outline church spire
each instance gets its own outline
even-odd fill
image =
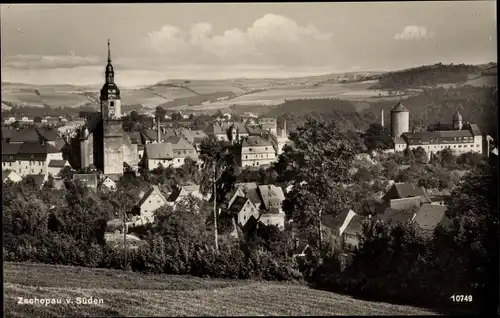
[[[111,63],[111,55],[110,44],[110,40],[108,37],[108,63]]]

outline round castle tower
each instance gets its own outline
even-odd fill
[[[463,126],[463,119],[461,114],[457,111],[453,116],[453,129],[456,130],[462,130]]]
[[[401,101],[391,109],[391,133],[393,138],[400,137],[404,133],[409,131],[409,112],[406,107],[402,105]]]

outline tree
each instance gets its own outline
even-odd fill
[[[161,106],[157,106],[155,110],[155,117],[158,118],[165,119],[165,117],[167,113]]]
[[[415,159],[416,162],[420,164],[424,164],[428,162],[428,157],[426,151],[422,147],[418,147],[415,149],[413,149],[413,155]]]
[[[283,205],[288,218],[292,218],[296,222],[304,229],[314,227],[318,221],[318,213],[321,208],[324,214],[335,214],[343,208],[346,201],[345,192],[343,186],[352,183],[352,177],[350,171],[351,164],[357,151],[357,141],[347,137],[339,131],[334,122],[326,123],[311,119],[289,135],[294,147],[285,147],[284,152],[280,155],[278,163],[274,167],[278,175],[288,174],[294,177],[287,183],[293,185],[293,189],[288,193]]]
[[[200,158],[203,162],[203,166],[201,175],[200,190],[204,195],[213,192],[213,183],[214,175],[213,170],[215,165],[217,185],[217,200],[223,198],[226,192],[230,190],[235,181],[234,171],[235,169],[235,155],[230,146],[223,141],[217,140],[213,135],[205,138],[200,145]]]
[[[389,149],[393,147],[393,142],[391,137],[389,133],[382,125],[377,123],[372,123],[369,127],[367,131],[363,135],[363,140],[366,147],[369,152],[376,150],[382,150]]]

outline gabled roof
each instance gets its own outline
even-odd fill
[[[435,205],[427,204],[423,204],[418,211],[415,218],[415,222],[422,230],[427,231],[434,231],[438,224],[446,217],[445,213],[447,209],[446,206]]]
[[[16,155],[19,151],[22,145],[21,143],[15,143],[13,144],[5,142],[2,142],[2,147],[1,152],[2,150],[2,155]]]
[[[133,132],[127,132],[128,136],[130,137],[131,141],[134,145],[135,142],[136,144],[141,145],[143,144],[141,134],[140,132],[135,131]]]
[[[73,180],[77,181],[88,187],[97,188],[98,184],[98,178],[96,174],[74,174],[73,176]]]
[[[145,201],[147,201],[149,197],[153,194],[158,194],[165,204],[167,203],[167,199],[164,197],[159,188],[157,185],[153,185],[148,190],[142,197],[138,202],[136,205],[139,207],[143,205]]]
[[[248,138],[244,139],[243,140],[242,144],[242,148],[259,147],[269,147],[269,152],[275,153],[274,152],[274,148],[272,148],[272,143],[267,140],[258,136],[249,136]]]
[[[275,185],[260,185],[259,187],[258,185],[259,192],[262,199],[262,202],[265,208],[265,209],[269,209],[271,203],[271,205],[280,204],[285,200],[285,197],[283,191],[280,187],[276,187]]]
[[[431,201],[427,192],[424,187],[417,187],[410,183],[394,183],[387,193],[382,197],[382,200],[387,202],[391,199],[399,199],[412,197],[421,196],[422,198],[422,202],[427,203],[431,202]]]
[[[156,130],[152,129],[145,129],[141,132],[142,134],[146,140],[154,141],[158,141],[158,134]]]
[[[341,211],[341,212],[334,216],[327,214],[322,214],[321,217],[322,225],[323,225],[329,228],[337,230],[341,227],[347,217],[349,213],[350,209],[345,209]]]
[[[475,136],[480,136],[482,134],[480,129],[479,128],[476,124],[470,124],[470,129],[471,133]]]
[[[385,221],[394,225],[399,224],[407,223],[412,221],[415,214],[413,213],[407,212],[405,211],[388,208],[387,208],[383,215],[379,218],[384,221]]]
[[[42,154],[55,153],[59,153],[60,151],[51,145],[47,143],[42,143],[35,141],[27,141],[22,144],[18,151],[18,154]]]
[[[37,128],[36,131],[37,131],[39,135],[41,140],[50,141],[55,141],[59,139],[60,139],[58,135],[57,130],[49,128]]]
[[[146,155],[148,159],[170,159],[174,158],[174,154],[172,148],[172,144],[168,143],[159,143],[155,144],[149,144],[145,145],[145,155]]]
[[[17,172],[12,171],[2,170],[2,182],[5,182],[6,179],[10,177],[15,177],[16,175],[19,179],[23,178],[16,173]]]
[[[239,183],[235,184],[236,189],[237,188],[239,187],[244,192],[246,197],[249,198],[252,203],[259,206],[259,208],[262,203],[262,200],[258,192],[258,187],[256,183],[252,182],[250,183]]]
[[[68,161],[66,160],[50,160],[48,167],[56,167],[61,168],[65,167],[68,163]]]
[[[29,141],[36,142],[40,141],[40,137],[35,128],[29,127],[31,128],[24,128],[17,130],[13,130],[10,139],[11,137],[10,142],[22,142]]]
[[[344,233],[351,234],[361,234],[362,232],[362,216],[355,214],[349,223],[344,231]]]
[[[43,185],[45,181],[45,175],[41,174],[37,175],[33,174],[29,174],[31,175],[26,175],[26,179],[28,178],[32,178],[34,181],[37,188],[41,188]]]
[[[468,137],[472,137],[473,133],[468,130],[445,130],[439,131],[432,131],[412,132],[406,132],[401,135],[409,141],[416,140],[439,138],[447,138]]]
[[[243,207],[249,200],[248,198],[244,197],[238,196],[233,202],[230,207],[229,210],[232,214],[236,214],[240,212]]]

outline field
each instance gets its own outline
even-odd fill
[[[200,316],[303,315],[433,315],[430,311],[411,307],[357,300],[346,296],[312,289],[297,283],[272,283],[248,281],[205,279],[186,276],[162,275],[150,275],[112,270],[33,264],[4,263],[4,313],[6,317],[86,316]],[[18,297],[31,298],[62,298],[62,304],[43,305],[39,304],[17,304]],[[102,299],[102,304],[90,305],[76,304],[77,297]],[[74,303],[67,304],[65,299],[70,299]]]

